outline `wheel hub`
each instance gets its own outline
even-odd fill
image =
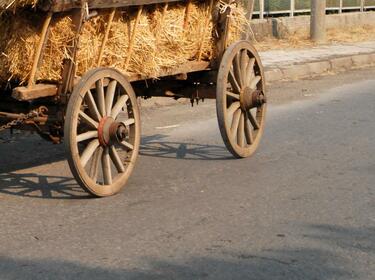
[[[241,91],[240,96],[240,102],[241,108],[245,111],[257,107],[259,107],[265,103],[266,103],[266,98],[262,91],[256,90],[251,89],[250,87],[246,87]]]
[[[100,122],[98,128],[98,137],[99,141],[102,146],[106,146],[111,145],[115,143],[120,143],[125,140],[128,134],[128,130],[124,124],[120,122],[116,122],[113,118],[109,117],[104,117]]]

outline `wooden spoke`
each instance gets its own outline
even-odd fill
[[[240,121],[241,111],[242,113],[241,109],[237,109],[237,112],[236,110],[233,116],[231,127],[231,129],[230,129],[232,137],[235,137],[237,129],[238,129],[238,126]]]
[[[249,123],[249,120],[245,119],[244,125],[246,141],[248,145],[250,145],[254,142],[253,141],[252,129]]]
[[[93,156],[90,166],[89,172],[89,176],[95,183],[97,180],[99,168],[99,164],[100,164],[103,152],[103,148],[99,146],[96,150]]]
[[[251,58],[248,63],[246,69],[246,86],[249,86],[251,81],[252,80],[254,76],[254,72],[255,58]]]
[[[78,184],[87,192],[98,197],[104,197],[116,194],[124,187],[132,172],[139,150],[141,134],[140,121],[140,114],[138,106],[137,97],[127,76],[113,68],[102,68],[98,67],[87,72],[75,83],[68,102],[64,124],[64,140],[69,166]],[[117,131],[117,125],[126,126],[126,135],[116,135],[125,140],[121,145],[115,143],[114,135]],[[114,15],[114,8],[111,13]]]
[[[244,145],[244,113],[241,111],[240,119],[238,128],[237,133],[237,144],[241,147],[245,146]]]
[[[107,115],[111,115],[112,107],[115,93],[117,84],[117,81],[114,80],[109,83],[107,88],[105,100],[106,102],[106,111]]]
[[[247,116],[248,114],[248,119],[249,119],[251,123],[254,128],[255,129],[259,129],[260,127],[258,122],[255,118],[251,112],[252,111],[248,111]]]
[[[122,141],[120,144],[127,148],[127,149],[132,150],[134,149],[134,146],[131,144],[125,141]]]
[[[112,174],[110,158],[109,152],[109,148],[107,146],[104,150],[102,157],[102,167],[104,183],[105,185],[109,185],[112,184]]]
[[[245,40],[241,40],[232,44],[227,47],[222,56],[218,70],[216,88],[216,94],[217,116],[220,132],[226,147],[236,158],[245,158],[250,156],[255,152],[258,147],[263,134],[265,122],[265,117],[267,104],[252,105],[252,99],[254,99],[256,94],[261,93],[266,97],[266,92],[264,80],[264,70],[258,53],[251,43]]]
[[[243,80],[241,71],[240,54],[236,54],[233,61],[233,70],[235,77],[239,84],[240,88],[242,88],[243,84]]]
[[[80,111],[79,114],[82,120],[87,124],[96,129],[97,129],[99,124],[89,116],[82,111]]]
[[[124,95],[120,97],[116,103],[113,108],[110,116],[114,119],[116,119],[118,115],[122,109],[126,104],[127,101],[129,97],[126,95]]]
[[[240,98],[240,95],[235,93],[229,92],[231,91],[226,91],[226,94],[231,97],[232,97],[237,100],[241,99]]]
[[[116,146],[112,146],[114,145],[110,146],[109,151],[110,156],[118,172],[121,173],[125,172],[125,168],[121,160],[120,156],[119,156],[115,147]]]
[[[249,62],[249,58],[247,52],[247,50],[242,50],[240,53],[240,63],[241,73],[243,84],[242,82],[242,87],[245,87],[246,85],[247,71],[246,73],[248,62]]]
[[[238,102],[233,102],[227,110],[227,113],[231,116],[240,106],[240,102],[236,101]]]
[[[103,80],[101,79],[96,82],[96,89],[97,95],[98,107],[100,112],[103,117],[106,116],[105,105],[105,98],[104,93]]]
[[[102,117],[99,111],[95,102],[95,100],[90,90],[89,89],[85,96],[85,100],[86,100],[91,116],[97,121],[101,121],[100,120]]]
[[[257,84],[260,82],[261,78],[260,76],[256,76],[251,82],[249,86],[251,89],[255,89],[257,88]]]
[[[135,120],[132,118],[125,120],[123,123],[127,126],[131,125],[135,123]]]
[[[86,147],[84,151],[81,156],[81,164],[84,166],[86,166],[87,163],[93,155],[95,151],[99,145],[99,141],[96,139],[94,140],[92,140]]]
[[[89,139],[96,138],[98,137],[98,132],[96,131],[90,131],[77,135],[77,142],[81,142]]]
[[[228,77],[228,79],[230,83],[233,90],[238,94],[240,94],[241,88],[235,77],[235,75],[232,69],[230,69]]]

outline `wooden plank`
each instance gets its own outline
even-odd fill
[[[169,76],[173,76],[186,73],[196,72],[205,70],[209,70],[210,62],[206,61],[192,61],[179,66],[174,68],[168,69],[166,69],[162,71],[158,74],[158,78]],[[128,74],[127,76],[131,82],[136,81],[148,79],[150,79],[150,77],[140,76],[142,75],[136,74]]]
[[[12,93],[12,97],[20,101],[28,101],[40,98],[47,97],[51,97],[57,95],[58,90],[57,85],[49,84],[37,84],[29,88],[27,87],[18,87],[14,88]],[[209,70],[210,62],[206,61],[192,61],[187,63],[180,66],[162,71],[158,74],[158,78],[169,76],[173,76],[181,74],[196,72],[205,70]],[[149,79],[151,78],[149,77],[142,76],[138,74],[125,74],[131,82],[142,80]],[[79,78],[77,78],[74,83],[75,84],[79,83]]]
[[[40,98],[47,97],[55,96],[57,93],[57,87],[56,85],[48,84],[37,84],[31,87],[17,87],[13,89],[12,93],[12,97],[20,101],[25,101],[32,100]]]
[[[47,35],[51,20],[53,15],[52,13],[48,13],[46,18],[44,21],[38,45],[34,55],[34,59],[31,72],[30,73],[28,83],[28,87],[32,87],[35,83],[35,78],[37,73],[38,67],[41,61],[42,51],[43,47],[46,45]]]

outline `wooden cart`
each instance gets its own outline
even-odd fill
[[[93,0],[85,1],[63,0],[43,1],[38,8],[46,11],[46,18],[41,33],[40,43],[35,52],[35,58],[27,86],[22,87],[15,85],[0,90],[0,130],[8,128],[31,129],[36,130],[42,137],[55,143],[59,143],[64,139],[68,161],[72,172],[78,183],[88,192],[96,196],[108,196],[117,193],[126,183],[133,169],[139,151],[141,134],[140,121],[140,113],[137,101],[138,97],[149,98],[155,96],[161,96],[173,98],[188,98],[193,101],[205,98],[216,99],[218,123],[222,137],[227,148],[237,158],[249,157],[257,148],[263,133],[266,109],[265,83],[263,68],[257,52],[248,41],[240,40],[227,47],[230,5],[225,10],[217,13],[215,23],[217,56],[210,61],[192,61],[173,69],[158,74],[158,78],[145,83],[148,78],[137,75],[128,75],[112,68],[94,68],[80,77],[76,77],[76,66],[75,61],[79,44],[79,35],[84,23],[97,15],[98,9],[105,9],[113,13],[114,9],[122,9],[128,6],[141,6],[173,2],[179,0]],[[63,61],[62,79],[57,83],[35,83],[35,76],[38,70],[51,23],[56,15],[67,12],[72,18],[75,28],[76,36],[73,44],[69,49],[69,58]],[[104,47],[108,36],[107,31],[101,47]]]

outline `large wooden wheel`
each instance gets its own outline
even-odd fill
[[[90,193],[96,196],[108,196],[117,193],[126,183],[133,169],[139,151],[140,139],[140,119],[136,96],[128,80],[119,72],[113,69],[103,68],[97,68],[86,73],[75,87],[68,103],[64,130],[66,147],[70,169],[80,186]]]
[[[218,73],[216,98],[217,106],[217,115],[220,131],[227,149],[236,157],[241,158],[250,156],[254,153],[258,146],[264,129],[266,107],[265,84],[263,68],[259,57],[254,47],[247,41],[238,41],[227,48],[222,58]]]

